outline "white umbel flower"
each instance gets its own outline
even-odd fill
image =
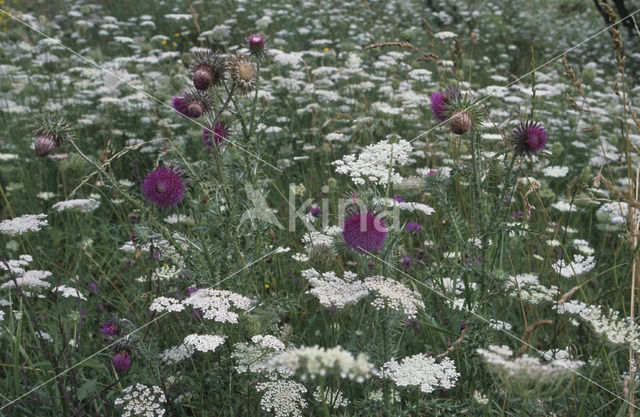
[[[87,213],[96,210],[100,205],[100,201],[92,198],[86,199],[75,199],[57,202],[51,207],[59,212],[75,209],[83,213]]]
[[[48,226],[47,215],[45,214],[37,214],[35,215],[29,214],[12,219],[5,220],[0,223],[0,234],[4,234],[12,236],[21,235],[27,232],[38,231],[43,227]]]
[[[418,386],[423,393],[430,393],[439,388],[448,389],[454,387],[460,375],[457,371],[452,360],[448,358],[443,359],[440,363],[436,363],[435,358],[422,354],[418,354],[413,356],[407,357],[398,362],[395,359],[385,363],[383,367],[383,376],[393,380],[399,386]]]
[[[363,282],[355,279],[350,275],[348,271],[344,273],[345,279],[340,278],[332,271],[326,272],[321,274],[314,269],[309,269],[302,272],[302,276],[307,280],[312,287],[312,289],[306,292],[317,297],[320,303],[326,307],[343,308],[350,304],[354,304],[359,300],[367,296],[369,291]]]
[[[261,401],[261,409],[266,412],[272,412],[277,417],[303,417],[302,410],[306,408],[307,404],[303,397],[307,390],[304,385],[290,380],[277,380],[257,384],[256,390],[263,393]]]
[[[165,396],[161,388],[157,386],[148,387],[139,383],[134,386],[128,386],[122,390],[123,396],[115,400],[114,404],[123,406],[123,410],[122,417],[135,417],[139,416],[150,417],[162,417],[165,413],[164,404],[166,400]]]
[[[380,310],[386,307],[404,314],[407,318],[412,319],[416,318],[419,309],[424,309],[425,306],[419,293],[411,290],[399,282],[392,279],[381,276],[375,276],[364,279],[365,286],[371,291],[377,293],[377,296],[373,299],[372,304],[376,309]]]
[[[183,342],[186,347],[203,352],[212,352],[225,341],[226,337],[217,335],[204,335],[193,334],[186,336]]]

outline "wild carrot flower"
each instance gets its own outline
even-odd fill
[[[185,185],[184,181],[175,168],[171,167],[160,166],[146,175],[143,185],[143,190],[146,198],[150,201],[160,207],[168,207],[177,205],[184,198]]]
[[[545,148],[547,139],[547,133],[539,122],[528,121],[526,122],[521,122],[519,126],[515,129],[513,131],[509,139],[509,143],[515,152],[521,155],[535,155]]]
[[[386,228],[382,219],[373,213],[369,212],[364,214],[360,213],[353,214],[345,220],[342,231],[342,235],[345,243],[352,249],[361,252],[376,252],[382,248],[386,235]]]

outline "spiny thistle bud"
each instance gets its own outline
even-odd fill
[[[209,93],[199,90],[190,90],[177,97],[172,98],[172,107],[184,117],[191,118],[198,118],[213,108],[213,98]]]
[[[71,128],[64,117],[55,115],[41,114],[34,119],[35,128],[33,132],[36,137],[34,145],[36,153],[40,156],[46,156],[57,147],[62,145],[67,140],[71,138]]]
[[[266,41],[265,37],[260,34],[255,33],[250,35],[246,39],[246,43],[251,53],[251,54],[259,56],[263,54],[266,46]]]
[[[217,53],[212,53],[209,49],[201,52],[196,52],[193,61],[191,62],[189,70],[193,75],[193,82],[196,89],[201,90],[206,90],[211,87],[215,87],[221,83],[223,79],[225,70],[225,62],[223,57]]]
[[[228,69],[233,87],[245,93],[251,92],[255,88],[258,75],[255,65],[243,55],[232,56],[228,61]]]
[[[451,131],[455,134],[461,135],[469,131],[473,124],[473,120],[471,115],[466,111],[463,110],[454,112],[451,118],[449,126]]]

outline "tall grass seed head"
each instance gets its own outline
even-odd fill
[[[509,138],[509,144],[515,152],[521,155],[535,155],[541,151],[546,147],[547,137],[547,132],[541,125],[539,122],[529,121],[521,122],[519,126],[515,129],[513,131]]]
[[[202,52],[196,52],[194,57],[190,65],[189,69],[192,74],[193,79],[193,83],[196,89],[201,90],[206,90],[211,87],[216,87],[222,83],[226,69],[224,57],[217,53],[213,53],[209,50]]]
[[[143,191],[146,198],[153,203],[162,208],[174,206],[178,204],[183,199],[185,190],[185,182],[181,175],[175,167],[170,167],[160,166],[148,173],[143,184]]]
[[[248,93],[255,89],[258,73],[255,64],[249,60],[245,55],[237,55],[228,59],[227,66],[230,78],[234,88],[244,93]]]

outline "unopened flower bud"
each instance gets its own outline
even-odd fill
[[[473,124],[473,119],[467,111],[462,110],[454,113],[451,117],[449,126],[451,131],[455,134],[461,135],[469,131]]]
[[[34,145],[35,150],[38,155],[42,157],[47,155],[53,151],[56,147],[56,143],[53,139],[45,135],[41,135],[36,138]]]

